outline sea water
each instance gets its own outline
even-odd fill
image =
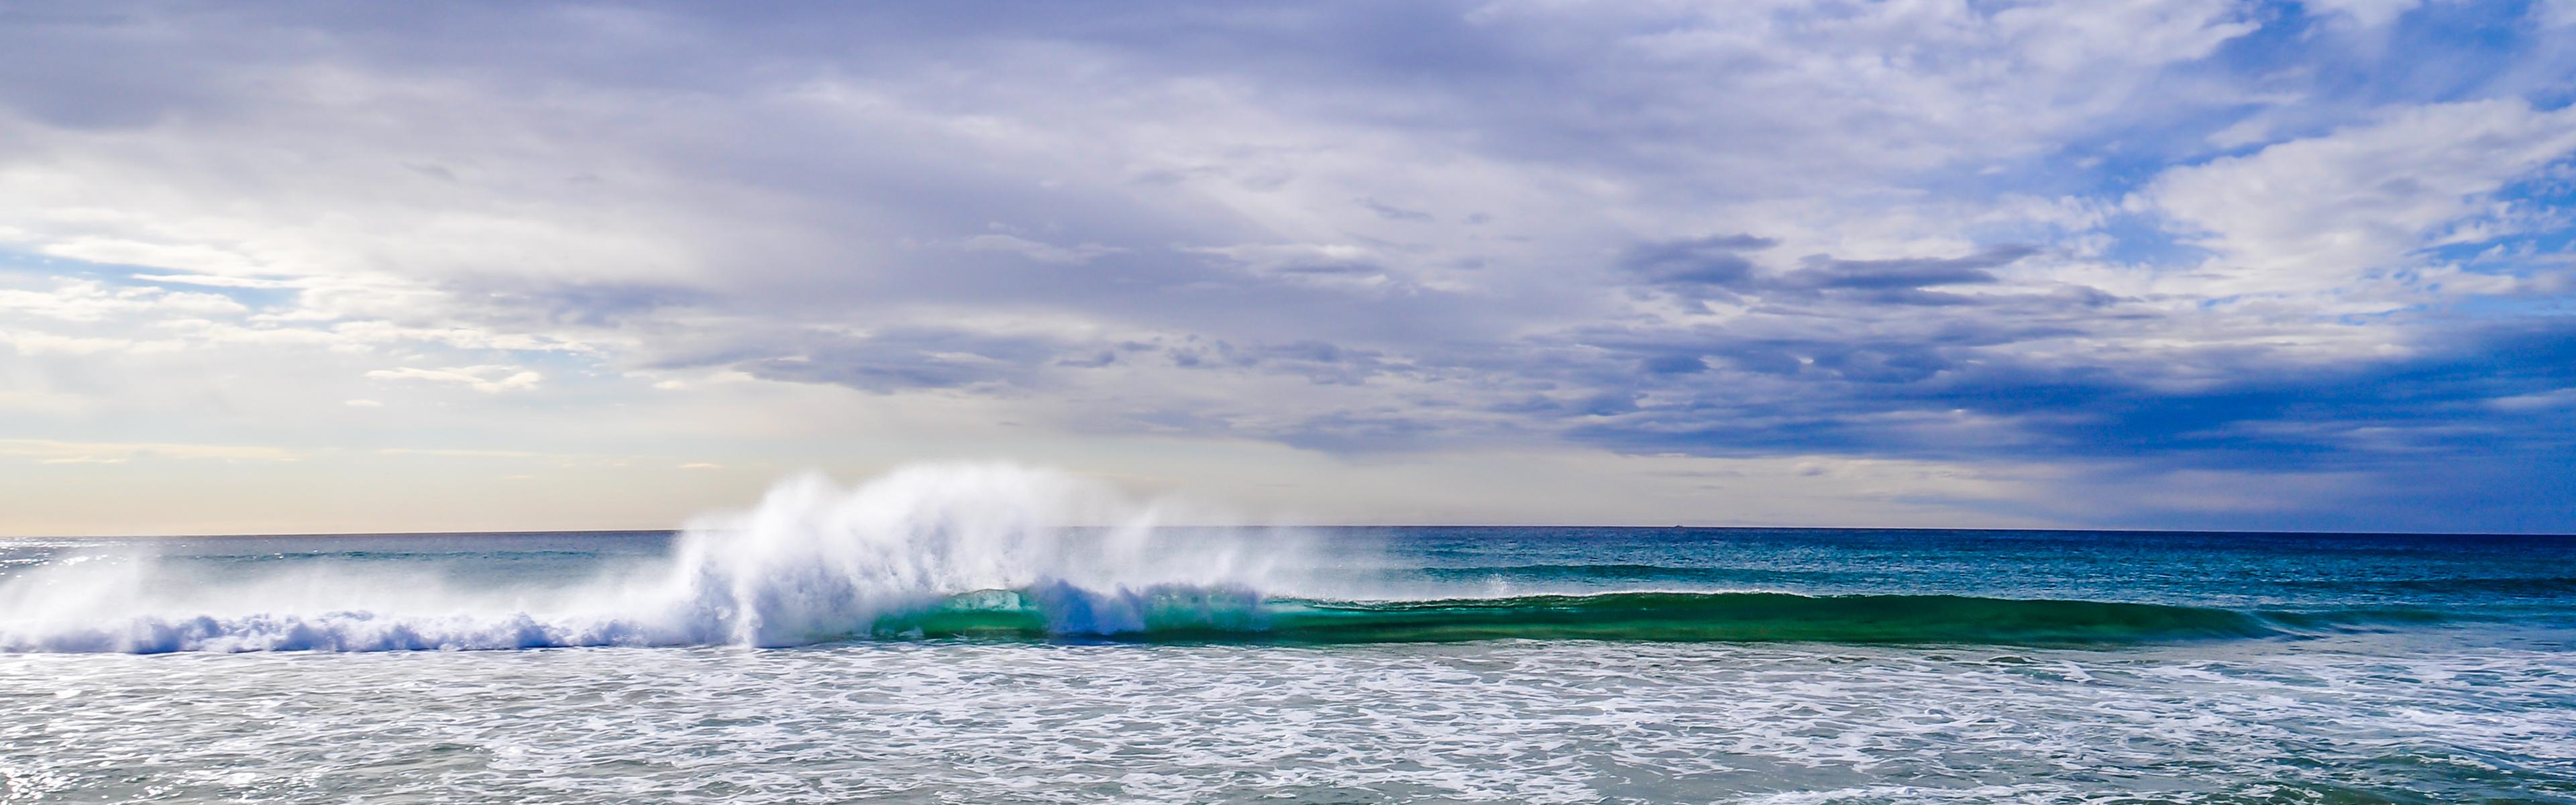
[[[785,484],[757,507],[673,532],[0,541],[0,801],[487,802],[1976,802],[2189,803],[2576,802],[2576,539],[2537,537],[1888,530],[1492,528],[1250,529],[1171,524],[1171,507],[1129,501],[1074,476],[995,465],[918,467],[847,490],[810,478]]]

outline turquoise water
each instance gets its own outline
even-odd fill
[[[783,537],[721,533],[505,534],[0,542],[0,795],[7,801],[972,802],[1143,801],[1871,802],[2576,802],[2576,539],[2532,537],[1685,529],[1419,528],[1279,531],[964,529],[882,535],[810,527]]]

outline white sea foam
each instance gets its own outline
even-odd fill
[[[307,650],[501,649],[549,646],[723,644],[778,646],[865,635],[876,618],[976,590],[1040,588],[1050,628],[1064,634],[1112,634],[1142,627],[1140,589],[1161,586],[1248,588],[1276,582],[1284,561],[1303,555],[1296,533],[1275,529],[1159,529],[1178,502],[1132,500],[1103,482],[1067,473],[1002,464],[942,464],[908,467],[847,490],[810,474],[783,482],[749,511],[705,517],[690,526],[667,561],[559,583],[476,586],[401,563],[336,561],[215,563],[176,561],[144,546],[60,560],[0,583],[0,650],[92,652]]]
[[[23,655],[1,658],[0,778],[26,799],[332,802],[408,798],[455,802],[1226,802],[1281,801],[1907,803],[2559,802],[2576,782],[2576,669],[2568,653],[2359,635],[2317,645],[2264,642],[2110,651],[1985,652],[1832,646],[1509,641],[1437,646],[1048,645],[886,642],[758,652],[711,649],[332,655]]]

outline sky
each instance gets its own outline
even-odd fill
[[[1057,467],[1261,522],[2129,528],[2576,532],[2576,0],[2224,2],[1421,2],[1395,3],[0,3],[0,535],[670,528],[806,470],[854,481],[912,461],[1001,459]]]

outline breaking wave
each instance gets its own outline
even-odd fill
[[[1631,591],[1479,598],[1319,593],[1318,553],[1293,530],[1163,528],[1176,503],[1130,501],[1104,484],[1068,474],[993,463],[910,467],[849,490],[812,476],[783,482],[754,509],[694,523],[667,556],[569,583],[464,584],[408,563],[345,555],[324,561],[188,563],[143,552],[68,558],[0,581],[0,650],[21,652],[328,651],[698,645],[787,646],[860,639],[962,639],[1325,644],[1531,639],[2057,645],[2114,645],[2173,640],[2259,637],[2342,627],[2357,620],[2328,614],[2286,615],[2155,604],[1928,595],[1805,596],[1779,592]]]

